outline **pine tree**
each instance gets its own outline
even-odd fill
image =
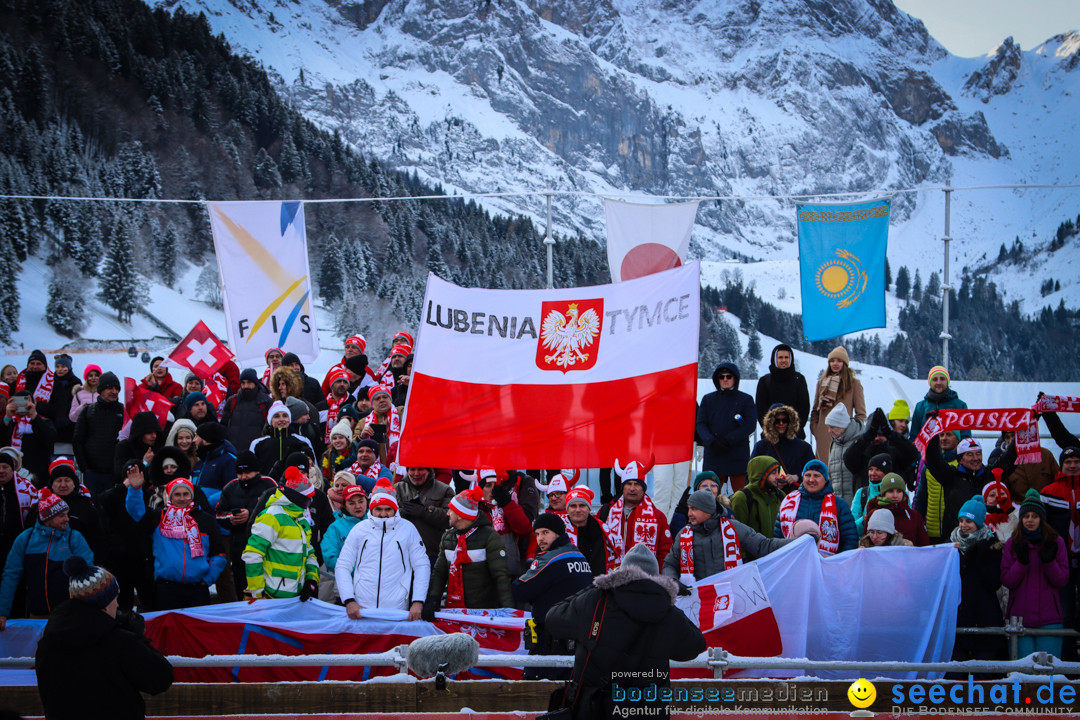
[[[278,168],[272,157],[266,152],[265,148],[261,148],[256,156],[254,167],[252,172],[253,180],[256,186],[262,188],[274,188],[281,187],[282,183],[282,178]]]
[[[937,272],[932,272],[928,281],[924,293],[924,298],[931,298],[935,300],[940,299],[941,293],[941,285],[939,276]]]
[[[159,276],[167,287],[173,288],[175,282],[179,249],[179,236],[176,226],[170,221],[164,231],[156,233],[154,239],[154,245],[155,263]]]
[[[912,299],[916,302],[922,302],[923,291],[920,271],[917,267],[914,283],[912,290]]]
[[[910,279],[909,272],[906,266],[901,266],[896,279],[895,293],[897,298],[901,300],[908,300],[910,295]]]
[[[85,308],[85,296],[86,278],[82,276],[75,262],[69,258],[65,258],[52,267],[46,311],[46,320],[58,332],[67,337],[74,337],[84,328],[86,315]]]
[[[885,281],[885,286],[886,292],[892,284],[892,276],[891,267],[888,258],[886,258]]]
[[[208,261],[201,270],[196,282],[196,295],[216,309],[221,309],[223,305],[223,299],[218,270],[216,261]]]
[[[292,183],[304,179],[306,173],[302,156],[298,151],[292,137],[291,133],[287,133],[283,140],[279,166],[281,180],[286,183]]]
[[[115,226],[109,248],[98,280],[100,288],[99,297],[107,305],[117,311],[119,321],[129,323],[133,314],[138,308],[143,298],[143,287],[135,268],[133,236],[125,220],[120,219]]]
[[[325,304],[332,305],[339,302],[342,298],[344,286],[344,273],[350,268],[347,264],[341,241],[331,234],[325,246],[319,270],[319,294]]]
[[[444,259],[440,248],[436,242],[431,241],[429,245],[427,257],[427,270],[444,280],[451,280],[452,274]]]
[[[13,335],[19,328],[20,304],[17,282],[21,266],[11,239],[7,234],[0,234],[0,271],[6,281],[0,284],[0,340],[10,344]]]

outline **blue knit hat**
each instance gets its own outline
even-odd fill
[[[963,504],[958,513],[958,518],[962,519],[966,518],[974,522],[980,528],[985,525],[986,508],[982,494],[974,495],[974,496]]]
[[[807,463],[802,470],[803,476],[809,470],[815,470],[821,473],[828,482],[829,478],[829,473],[828,466],[823,462],[817,459],[813,459]]]
[[[184,400],[185,407],[189,412],[194,404],[199,401],[208,402],[205,394],[197,391],[188,394]],[[99,389],[100,387],[100,380],[99,382]]]
[[[719,487],[723,486],[718,476],[714,471],[704,471],[697,474],[693,482],[693,487],[692,491],[696,491],[700,488],[700,484],[706,479],[711,480]]]

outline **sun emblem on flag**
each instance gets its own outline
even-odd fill
[[[603,313],[603,298],[590,300],[543,302],[541,310],[542,324],[537,350],[536,363],[539,368],[545,370],[558,370],[565,373],[571,370],[588,370],[596,364]]]
[[[826,260],[820,265],[815,274],[815,285],[822,295],[836,301],[836,307],[840,309],[848,307],[857,301],[865,289],[868,281],[867,273],[863,269],[859,258],[843,248],[835,250],[836,257]]]

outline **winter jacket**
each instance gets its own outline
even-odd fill
[[[73,395],[69,410],[68,418],[71,423],[72,435],[74,434],[74,426],[77,422],[79,416],[86,407],[94,403],[98,398],[97,392],[88,390],[83,386],[78,386],[79,389],[72,388]]]
[[[695,431],[698,441],[704,448],[703,470],[711,470],[721,476],[734,475],[744,475],[750,455],[748,439],[754,432],[757,413],[753,398],[739,389],[740,377],[738,369],[733,363],[725,362],[717,367],[712,377],[716,391],[705,395],[697,409]],[[728,371],[735,375],[734,387],[729,390],[720,390],[719,374],[723,371]]]
[[[621,675],[616,682],[623,689],[628,687],[669,686],[670,660],[690,661],[706,650],[706,643],[701,631],[674,603],[678,587],[676,582],[666,577],[648,574],[636,566],[624,566],[594,580],[594,586],[556,604],[545,616],[546,631],[554,638],[575,641],[575,663],[571,678],[580,685],[580,693],[572,712],[576,720],[589,720],[613,716],[612,672],[619,671]],[[633,709],[650,717],[668,717],[667,703],[651,703],[639,700],[620,703],[625,710]],[[594,623],[600,623],[595,641],[589,637]]]
[[[312,530],[303,510],[288,500],[282,491],[278,490],[271,497],[265,509],[254,521],[248,543],[243,553],[249,590],[254,598],[263,595],[272,598],[297,597],[305,580],[319,581],[319,569],[311,538]]]
[[[1018,550],[1016,538],[1009,538],[1002,553],[1001,584],[1010,589],[1006,617],[1020,616],[1025,627],[1037,627],[1062,622],[1063,618],[1060,589],[1069,581],[1069,567],[1065,544],[1061,536],[1054,539],[1057,548],[1052,560],[1044,562],[1038,547],[1023,543]],[[1027,551],[1027,562],[1022,562],[1016,553]]]
[[[1045,447],[1041,447],[1041,462],[1020,465],[1016,464],[1017,455],[1016,444],[1012,443],[1008,448],[1003,451],[994,463],[987,463],[992,467],[996,466],[1002,469],[1002,479],[1009,488],[1013,500],[1018,504],[1022,501],[1028,489],[1034,489],[1040,492],[1054,481],[1060,469],[1052,452]]]
[[[219,493],[229,481],[236,478],[235,462],[238,453],[236,449],[227,439],[212,447],[201,446],[198,452],[200,459],[192,470],[191,480],[194,485],[203,489],[212,504],[216,507]]]
[[[865,431],[846,447],[842,458],[845,469],[851,474],[856,490],[865,487],[869,482],[867,473],[870,460],[878,454],[888,454],[893,462],[894,472],[900,474],[909,488],[914,487],[914,481],[916,465],[919,459],[919,452],[907,437],[892,430],[885,414],[880,408],[872,414]],[[874,442],[883,433],[885,438],[885,442]]]
[[[1080,476],[1066,476],[1058,471],[1054,482],[1044,488],[1040,494],[1047,511],[1046,520],[1062,538],[1071,538],[1070,528],[1072,524],[1072,515],[1074,511],[1080,513]],[[1077,554],[1066,543],[1071,556]]]
[[[63,604],[50,616],[37,647],[35,666],[39,692],[46,717],[52,720],[83,720],[88,717],[106,717],[117,720],[144,720],[145,704],[140,693],[159,694],[169,688],[173,680],[173,670],[167,659],[144,637],[121,627],[114,619],[100,609],[75,600]]]
[[[137,460],[141,462],[148,450],[156,450],[164,446],[165,436],[154,413],[149,411],[143,411],[135,414],[132,419],[129,433],[127,438],[118,442],[115,446],[112,469],[113,475],[118,481],[123,481],[123,467],[130,460]],[[143,442],[142,436],[150,432],[156,432],[157,436],[153,445],[149,446]]]
[[[693,545],[694,575],[696,581],[725,571],[725,544],[726,540],[720,530],[718,518],[714,517],[699,525],[691,525]],[[738,541],[743,562],[761,558],[791,542],[791,539],[775,538],[763,535],[735,519],[727,519],[734,527]],[[681,575],[681,537],[676,537],[673,545],[662,566],[662,574],[678,581]]]
[[[151,533],[154,562],[154,576],[156,580],[193,584],[202,583],[213,585],[226,565],[225,547],[216,523],[210,515],[195,508],[191,514],[198,526],[202,547],[202,556],[195,557],[190,546],[185,538],[168,538],[162,535],[160,527],[163,510],[147,510],[143,489],[128,487],[124,506],[128,513],[139,525],[140,530],[145,533]]]
[[[825,421],[828,414],[836,404],[843,404],[847,409],[851,417],[860,421],[860,427],[867,418],[863,388],[861,382],[857,378],[853,378],[851,388],[843,395],[836,398],[834,403],[822,391],[821,381],[827,376],[823,373],[816,384],[815,395],[809,422],[810,433],[813,434],[816,456],[824,462],[828,460],[828,450],[831,446],[831,439]]]
[[[69,527],[79,532],[94,553],[100,564],[105,556],[106,535],[104,515],[88,496],[81,493],[78,485],[68,495],[60,497],[67,503],[69,510]],[[27,515],[26,524],[28,527],[38,520],[38,510],[35,505]]]
[[[167,371],[162,379],[159,381],[154,377],[152,373],[143,378],[139,385],[141,389],[153,391],[158,393],[169,399],[180,396],[184,394],[184,387],[172,377],[171,373]]]
[[[784,474],[801,475],[802,468],[816,457],[809,443],[797,437],[795,427],[798,423],[800,417],[793,407],[785,405],[768,411],[764,416],[762,437],[754,446],[751,453],[751,458],[756,457],[767,456],[779,461]],[[778,415],[788,415],[789,424],[784,436],[779,435],[774,421]]]
[[[849,505],[845,499],[836,495],[836,506],[839,535],[838,553],[855,548],[860,540]],[[826,480],[825,486],[819,491],[815,493],[809,493],[803,486],[793,492],[799,493],[801,497],[795,520],[809,519],[819,523],[821,507],[824,497],[829,493],[834,492],[830,481]],[[777,538],[783,537],[781,526],[781,520],[778,514],[774,527],[773,536]]]
[[[86,407],[85,411],[80,414],[73,435],[73,442],[75,457],[80,470],[84,472],[88,470],[98,473],[111,475],[113,471],[114,452],[123,423],[123,406],[119,401],[107,402],[99,397],[94,403]]]
[[[387,608],[407,610],[412,602],[424,602],[427,596],[431,567],[419,533],[411,523],[395,515],[387,518],[369,516],[359,523],[346,538],[336,565],[335,573],[339,595],[346,605],[349,599],[355,600],[361,608]]]
[[[456,556],[458,537],[476,529],[466,540],[466,548],[477,556],[471,562],[462,567],[464,606],[470,608],[504,608],[513,607],[505,548],[499,535],[493,528],[487,515],[481,512],[470,527],[462,531],[450,528],[444,533],[440,545],[440,552],[432,569],[426,602],[426,611],[433,611],[442,606],[442,598],[447,589],[450,567]]]
[[[850,424],[838,439],[830,439],[831,443],[828,454],[829,479],[837,489],[836,493],[850,503],[854,496],[855,491],[853,474],[843,462],[844,453],[857,439],[863,431],[863,422],[857,419],[852,419]]]
[[[957,627],[1001,627],[1003,623],[1001,609],[996,593],[1001,584],[1002,548],[992,534],[972,543],[960,557],[961,600],[957,613]],[[1002,640],[998,639],[992,646],[1000,645]]]
[[[256,438],[248,448],[257,456],[262,474],[267,475],[273,475],[275,467],[289,455],[294,452],[300,452],[315,458],[314,452],[309,442],[291,433],[289,428],[277,429],[272,427],[267,429],[267,434],[260,438]]]
[[[865,533],[865,525],[866,519],[870,516],[866,509],[871,499],[876,498],[880,492],[880,482],[876,483],[868,482],[867,486],[863,487],[856,491],[854,500],[851,505],[852,514],[856,524],[857,531],[861,537]]]
[[[595,516],[589,515],[584,526],[578,529],[577,536],[577,546],[589,563],[592,574],[595,578],[615,568],[615,559],[617,552],[610,538]]]
[[[335,517],[334,511],[325,492],[316,486],[314,494],[306,511],[306,517],[309,521],[311,532],[311,541],[319,565],[323,563],[321,544],[324,536],[334,521]],[[265,491],[256,504],[255,512],[252,514],[251,523],[269,506],[277,489]],[[320,476],[318,469],[313,467],[309,475],[312,484],[316,485],[316,477]]]
[[[944,502],[940,537],[948,537],[954,527],[958,527],[958,514],[961,506],[975,495],[981,495],[982,487],[995,479],[989,469],[984,466],[974,473],[960,465],[953,466],[944,461],[939,443],[931,442],[927,444],[925,459],[926,466],[940,485]]]
[[[232,553],[240,553],[246,545],[250,532],[251,522],[254,518],[258,501],[263,494],[269,491],[276,491],[277,486],[273,479],[262,476],[248,481],[237,478],[226,484],[219,497],[217,505],[216,516],[219,525],[228,532],[228,543]],[[232,509],[247,509],[250,516],[246,525],[235,525],[231,523]]]
[[[7,557],[0,586],[0,617],[11,617],[13,601],[20,584],[26,584],[28,611],[34,615],[48,615],[68,599],[69,580],[62,567],[64,560],[73,555],[78,555],[92,565],[95,557],[82,535],[71,528],[61,531],[38,522],[23,531],[16,539]]]
[[[257,387],[251,391],[244,390],[229,396],[223,404],[221,422],[227,429],[227,438],[235,448],[249,448],[252,442],[261,436],[266,425],[266,415],[273,401],[265,390]]]
[[[774,524],[784,495],[782,491],[766,482],[763,476],[764,467],[772,463],[753,458],[748,466],[748,480],[746,485],[732,496],[731,501],[733,518],[766,536],[772,536]]]
[[[913,444],[926,421],[927,414],[945,409],[964,409],[968,407],[966,403],[959,399],[955,390],[948,388],[945,393],[938,394],[931,390],[927,392],[923,399],[916,404],[909,427],[908,438]],[[970,430],[958,431],[961,439],[970,437]]]
[[[899,503],[893,503],[886,505],[879,505],[879,497],[875,497],[869,500],[865,510],[865,518],[871,517],[876,510],[884,508],[889,510],[893,515],[895,530],[916,547],[924,547],[931,543],[925,527],[925,523],[920,513],[909,506],[907,494]]]
[[[592,585],[594,576],[585,557],[566,535],[560,535],[546,552],[539,553],[529,569],[521,578],[514,580],[511,590],[516,601],[523,605],[527,603],[531,605],[531,612],[539,633],[547,635],[544,620],[549,610],[557,603]],[[542,649],[545,644],[546,636],[540,643]]]
[[[330,571],[334,572],[342,548],[346,539],[350,533],[362,519],[347,514],[340,510],[334,513],[334,520],[326,531],[321,543],[323,562]]]
[[[13,479],[0,487],[0,561],[7,557],[10,550],[16,539],[24,530],[33,525],[33,521],[29,520],[29,514],[36,509],[38,501],[38,490],[29,479],[17,474]]]
[[[436,480],[432,477],[423,486],[417,486],[408,479],[400,481],[394,484],[396,496],[399,504],[399,515],[413,523],[420,534],[429,557],[435,557],[438,553],[442,536],[449,527],[447,512],[449,505],[455,493],[448,485]]]
[[[799,422],[795,428],[798,439],[806,439],[806,423],[810,416],[810,402],[807,382],[804,376],[795,370],[794,353],[789,345],[779,344],[772,350],[769,373],[759,378],[755,395],[758,423],[764,428],[765,417],[772,406],[777,403],[792,407],[796,411]],[[780,369],[776,367],[776,353],[781,350],[786,350],[792,355],[792,363],[788,368]]]
[[[33,475],[38,485],[43,485],[48,477],[48,468],[53,456],[54,446],[57,436],[55,426],[49,418],[40,413],[31,421],[30,432],[23,435],[21,448],[22,468]],[[11,446],[13,433],[15,428],[14,423],[9,423],[5,420],[0,423],[0,447]]]
[[[81,385],[81,379],[72,372],[64,376],[54,376],[54,384],[48,405],[47,416],[52,420],[57,433],[56,442],[65,443],[71,443],[73,435],[74,424],[70,416],[74,388]]]

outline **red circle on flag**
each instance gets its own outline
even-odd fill
[[[677,253],[669,247],[658,243],[644,243],[633,248],[626,254],[621,265],[620,272],[622,281],[630,280],[661,271],[675,268],[681,266],[682,262]]]

